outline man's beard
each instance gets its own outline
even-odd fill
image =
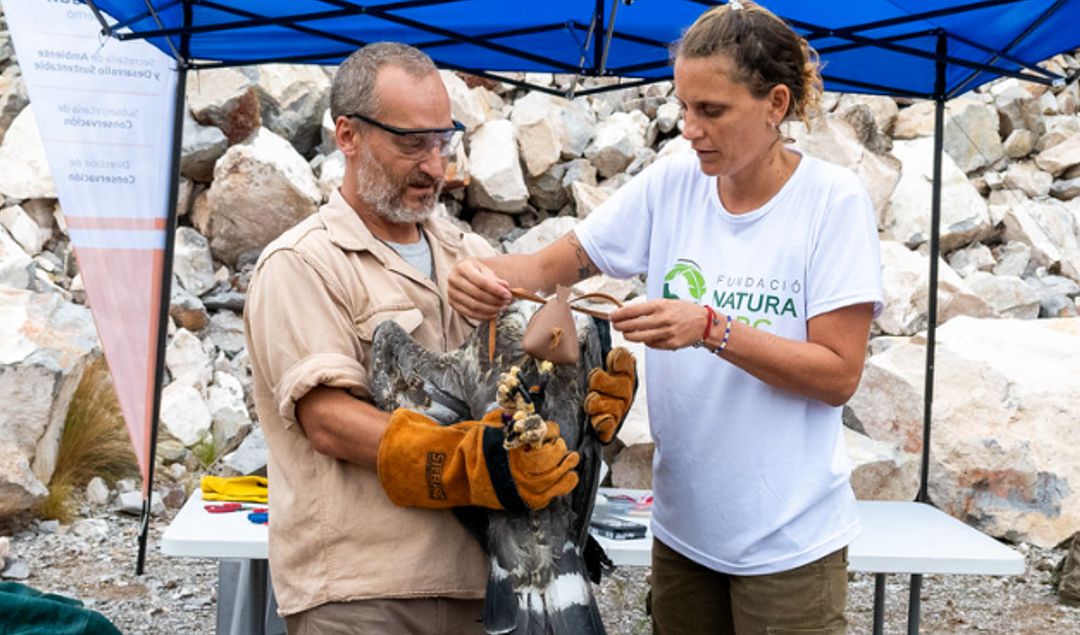
[[[368,147],[364,146],[360,151],[360,163],[357,169],[357,194],[361,201],[370,207],[375,214],[388,221],[399,224],[420,223],[427,219],[435,212],[440,192],[443,184],[441,180],[437,181],[419,170],[415,170],[399,180],[392,177],[374,157]],[[409,185],[421,187],[434,185],[432,193],[422,197],[420,209],[411,208],[404,202],[404,195]]]

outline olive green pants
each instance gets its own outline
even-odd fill
[[[706,634],[739,635],[842,635],[846,632],[845,608],[847,589],[847,547],[843,548],[816,561],[788,571],[756,576],[737,576],[720,573],[690,560],[654,539],[652,553],[652,588],[648,600],[655,634],[659,635]]]
[[[459,600],[440,598],[418,598],[414,599],[378,599],[325,604],[285,618],[287,631],[291,635],[352,635],[356,634],[389,635],[482,635],[484,631],[482,622],[483,600]]]

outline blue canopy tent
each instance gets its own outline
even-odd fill
[[[185,71],[192,69],[271,63],[337,63],[360,46],[372,41],[397,40],[425,49],[440,66],[483,76],[502,71],[565,73],[585,77],[625,77],[631,82],[576,91],[578,95],[671,79],[667,46],[707,7],[724,2],[705,0],[558,0],[524,4],[495,0],[411,0],[365,3],[343,0],[84,0],[100,19],[104,32],[122,40],[145,39],[176,60],[179,68],[171,201],[176,199]],[[824,63],[824,79],[828,90],[931,99],[936,103],[930,247],[930,289],[922,457],[918,501],[926,502],[934,376],[944,106],[947,100],[1003,75],[1052,86],[1075,80],[1039,68],[1038,62],[1080,46],[1080,0],[861,0],[854,2],[807,0],[761,0],[764,5],[782,17],[817,49]],[[159,351],[163,350],[171,275],[172,235],[167,242]],[[920,575],[912,576],[909,628],[918,629]],[[148,515],[145,510],[138,569],[142,569]],[[883,600],[884,576],[878,576],[875,601]],[[160,390],[163,355],[158,355],[157,381]],[[499,76],[498,80],[528,86],[526,82]],[[175,227],[175,202],[167,226]],[[548,86],[530,86],[539,91],[558,92]],[[102,14],[117,20],[111,27]],[[882,629],[875,614],[875,633]]]

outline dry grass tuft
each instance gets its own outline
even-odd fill
[[[59,447],[56,465],[49,487],[49,495],[38,507],[39,516],[68,523],[73,517],[71,494],[77,488],[83,487],[96,475],[112,483],[122,478],[138,475],[138,467],[110,375],[103,358],[99,358],[86,369],[69,407]]]

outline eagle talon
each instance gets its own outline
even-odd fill
[[[543,443],[547,429],[547,424],[538,414],[525,415],[519,411],[512,419],[507,429],[506,437],[503,445],[507,450],[522,446],[527,448],[538,447]]]
[[[547,426],[543,419],[537,414],[534,400],[543,398],[543,386],[551,369],[551,364],[542,364],[540,368],[541,384],[533,389],[526,389],[519,367],[513,366],[507,372],[500,375],[497,387],[497,400],[503,411],[502,417],[505,433],[504,448],[510,449],[524,445],[528,448],[541,445],[545,437]]]

